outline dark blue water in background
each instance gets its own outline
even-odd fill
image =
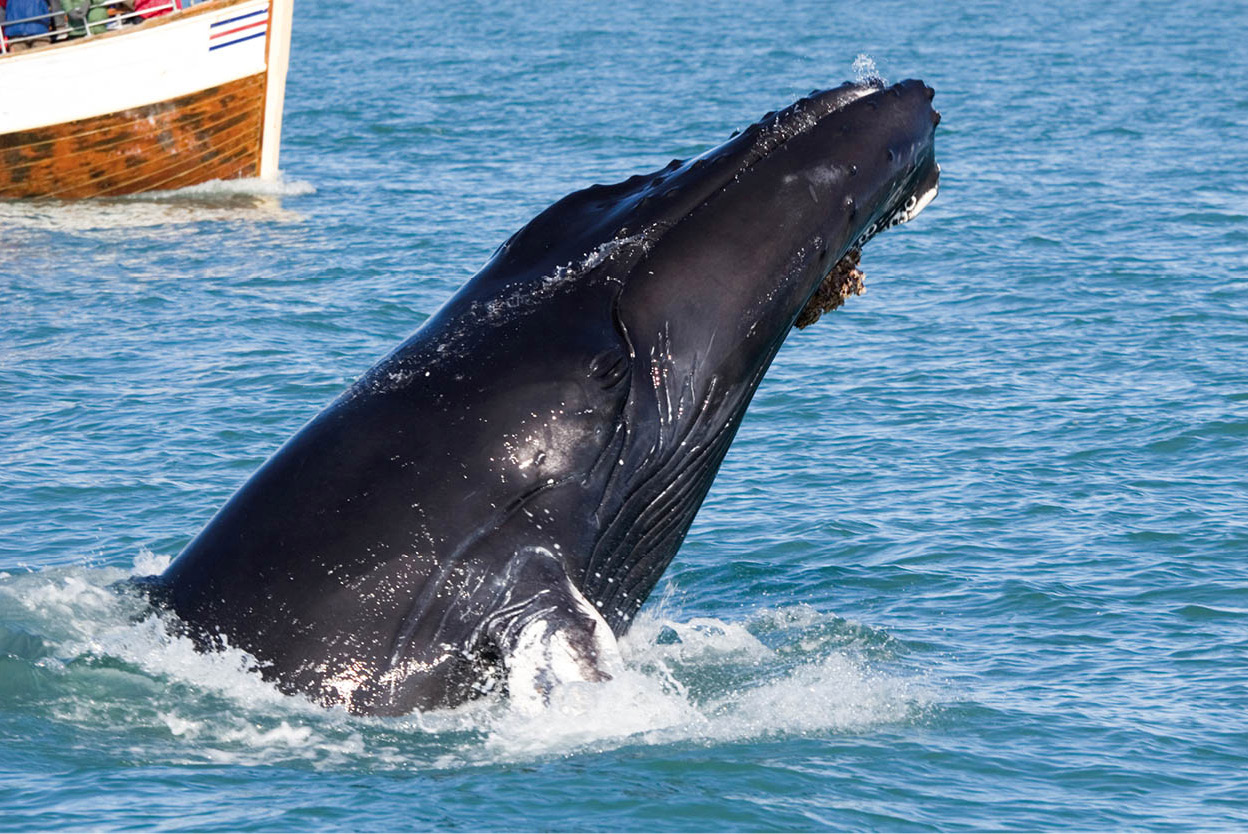
[[[1241,4],[908,4],[343,4],[298,0],[280,188],[246,185],[132,200],[0,206],[0,828],[702,830],[889,829],[1248,829],[1248,85],[1248,9]],[[863,253],[869,293],[789,341],[768,376],[686,544],[625,647],[630,674],[528,719],[497,703],[402,719],[357,719],[275,693],[236,655],[201,657],[152,622],[135,624],[107,584],[166,564],[260,462],[342,388],[421,323],[524,221],[565,193],[693,155],[811,90],[852,78],[857,56],[869,55],[888,80],[919,76],[937,89],[942,193],[916,222],[875,239]]]

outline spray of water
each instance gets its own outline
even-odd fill
[[[503,697],[488,698],[451,710],[393,718],[366,718],[320,707],[300,697],[283,694],[261,677],[256,660],[237,648],[203,655],[137,600],[115,594],[108,586],[132,572],[116,569],[63,568],[0,576],[0,653],[35,678],[30,690],[8,692],[13,708],[32,710],[45,719],[130,737],[147,761],[253,764],[297,761],[316,768],[447,768],[533,760],[582,752],[600,752],[624,746],[730,742],[758,737],[864,731],[874,726],[917,720],[932,702],[931,688],[913,675],[855,650],[862,628],[802,605],[759,611],[737,623],[706,617],[682,617],[666,599],[645,612],[621,644],[626,669],[606,684],[572,684],[556,691],[543,711],[512,709]],[[145,552],[136,559],[135,574],[162,570],[168,560]]]
[[[852,67],[856,82],[861,83],[878,80],[883,81],[873,58],[865,53],[859,53],[853,62]]]

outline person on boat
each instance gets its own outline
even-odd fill
[[[30,49],[51,43],[49,20],[51,13],[47,0],[8,0],[4,12],[4,20],[8,21],[23,20],[29,18],[39,18],[18,23],[3,26],[3,33],[7,41],[8,51],[17,52]],[[36,37],[42,35],[46,37]]]
[[[102,5],[94,5],[92,0],[60,0],[60,5],[68,19],[69,38],[81,37],[87,34],[87,29],[89,24],[91,34],[98,34],[106,31],[107,8]]]
[[[137,13],[144,20],[167,14],[182,7],[181,3],[176,0],[126,0],[123,6]]]

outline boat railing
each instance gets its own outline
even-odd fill
[[[64,8],[25,18],[2,21],[3,30],[0,34],[0,56],[16,51],[12,48],[17,44],[36,43],[40,45],[90,37],[117,30],[128,24],[141,23],[148,19],[176,12],[203,0],[170,0],[136,9],[134,0],[87,0],[72,13]],[[40,23],[46,26],[45,31],[22,35],[9,35],[9,28],[28,23]]]

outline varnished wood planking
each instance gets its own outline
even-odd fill
[[[174,188],[214,179],[254,175],[254,154],[259,138],[259,124],[250,113],[230,113],[210,122],[200,123],[199,131],[211,135],[213,141],[181,150],[175,154],[152,154],[132,157],[124,172],[99,191],[99,195],[117,195],[163,188]],[[253,150],[252,159],[245,159],[228,170],[221,170],[221,163],[227,154],[236,154],[240,148]],[[53,189],[48,196],[70,196]]]
[[[213,140],[197,147],[174,154],[151,152],[151,148],[138,144],[125,132],[95,132],[100,137],[111,136],[92,149],[93,156],[116,155],[124,170],[119,174],[115,172],[107,184],[97,183],[97,194],[122,194],[151,189],[142,182],[154,173],[170,169],[187,170],[207,159],[213,159],[223,143],[231,140],[238,132],[238,125],[252,126],[254,131],[255,119],[245,112],[220,114],[215,120],[197,124],[197,132],[209,134]],[[34,171],[29,187],[39,189],[39,194],[46,196],[70,196],[62,193],[80,185],[50,165]],[[38,149],[46,154],[50,143],[42,143]],[[204,174],[198,181],[217,177]]]
[[[69,123],[0,135],[0,197],[53,196],[71,198],[132,193],[159,188],[175,188],[215,179],[258,175],[265,81],[261,73],[173,100]]]
[[[147,172],[140,178],[108,191],[107,196],[153,190],[165,190],[183,187],[215,179],[232,179],[247,176],[254,176],[258,174],[256,150],[259,139],[259,129],[248,125],[246,129],[227,136],[220,136],[218,143],[211,148],[179,157],[163,168]]]

